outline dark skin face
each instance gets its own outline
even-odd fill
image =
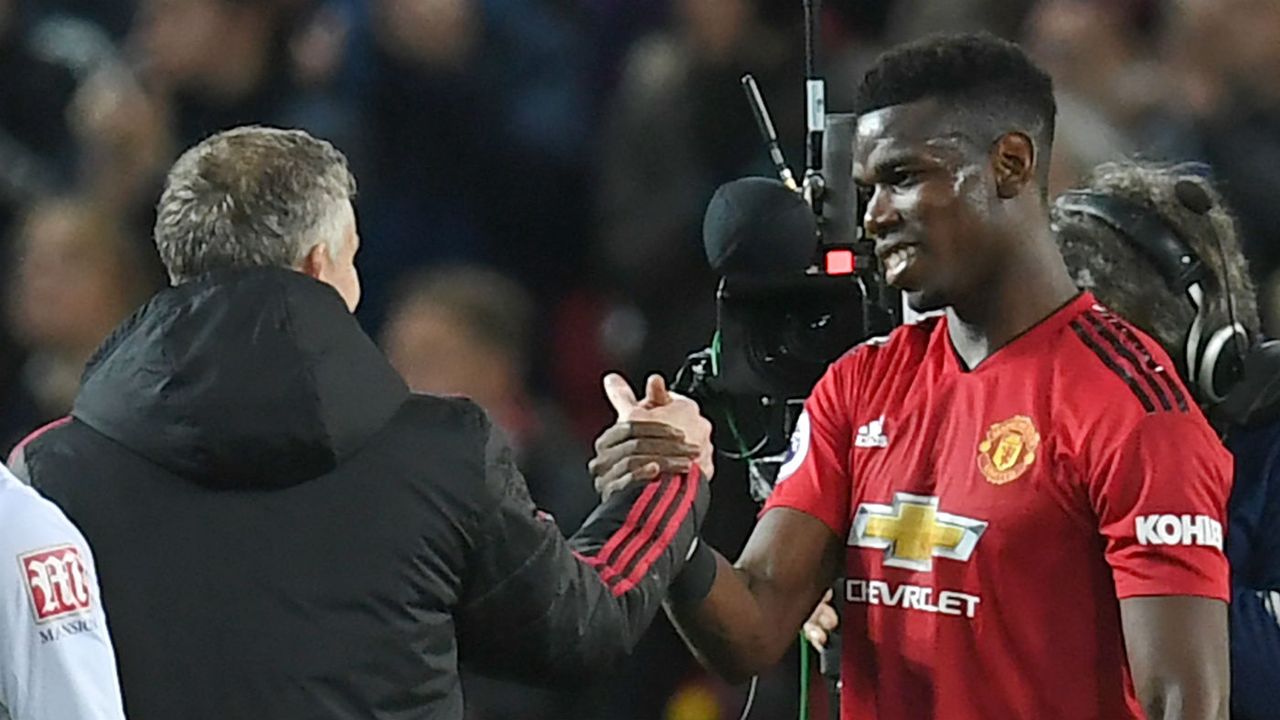
[[[890,284],[905,291],[914,309],[921,311],[936,310],[959,302],[983,285],[1002,232],[993,213],[994,177],[988,159],[971,138],[939,124],[941,108],[932,100],[885,108],[859,118],[854,159],[854,179],[869,199],[863,222],[869,235],[876,240],[876,251]]]
[[[870,197],[863,221],[891,285],[906,291],[908,301],[916,311],[947,310],[949,333],[955,350],[970,369],[1064,304],[1077,292],[1052,238],[1038,175],[1036,144],[1029,133],[1017,130],[995,131],[938,100],[928,99],[870,112],[859,118],[854,157],[854,179]]]

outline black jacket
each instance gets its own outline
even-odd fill
[[[630,649],[655,615],[672,577],[681,567],[707,505],[706,482],[696,477],[669,479],[612,496],[567,543],[549,518],[536,510],[506,448],[479,407],[465,400],[411,395],[330,288],[286,269],[222,272],[160,293],[110,338],[89,365],[71,420],[38,434],[21,448],[20,466],[32,483],[61,506],[86,535],[97,557],[104,603],[117,650],[127,709],[132,720],[376,718],[461,718],[463,701],[456,673],[460,658],[489,673],[539,682],[582,681]]]

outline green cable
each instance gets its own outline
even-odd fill
[[[806,637],[802,631],[799,636],[800,640],[800,683],[799,714],[800,720],[809,720],[809,705],[810,661]],[[714,335],[711,344],[710,362],[712,376],[719,376],[721,347],[721,335],[718,330]],[[726,411],[725,415],[731,434],[738,445],[741,455],[746,456],[748,451],[746,445],[738,429],[732,411]]]
[[[735,418],[731,410],[726,407],[725,412],[726,422],[733,438],[737,444],[740,455],[744,457],[748,454],[747,446],[736,424]],[[713,336],[711,344],[710,360],[712,377],[718,377],[720,368],[721,341],[721,335],[718,330]]]
[[[733,411],[726,406],[724,413],[727,424],[731,434],[738,447],[740,458],[746,461],[749,453],[746,442],[743,438],[737,426]],[[718,377],[720,370],[720,359],[722,348],[722,340],[720,331],[716,331],[711,341],[710,354],[711,373],[712,377]]]
[[[809,666],[809,655],[807,641],[802,631],[800,635],[800,683],[799,714],[800,720],[809,720],[809,681],[810,677]]]

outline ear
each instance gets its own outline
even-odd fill
[[[1010,199],[1020,194],[1026,186],[1035,182],[1036,152],[1034,144],[1030,137],[1025,134],[1017,132],[1011,132],[1003,135],[995,141],[992,150],[992,159],[998,195],[1001,199]]]
[[[319,243],[312,247],[304,257],[298,269],[304,274],[314,279],[321,280],[330,262],[327,244]]]

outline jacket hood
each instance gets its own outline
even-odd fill
[[[324,474],[346,460],[387,423],[409,395],[406,386],[331,287],[286,268],[217,271],[179,286],[161,291],[111,335],[89,363],[72,414],[95,430],[172,472],[205,485],[227,488],[286,487]]]

